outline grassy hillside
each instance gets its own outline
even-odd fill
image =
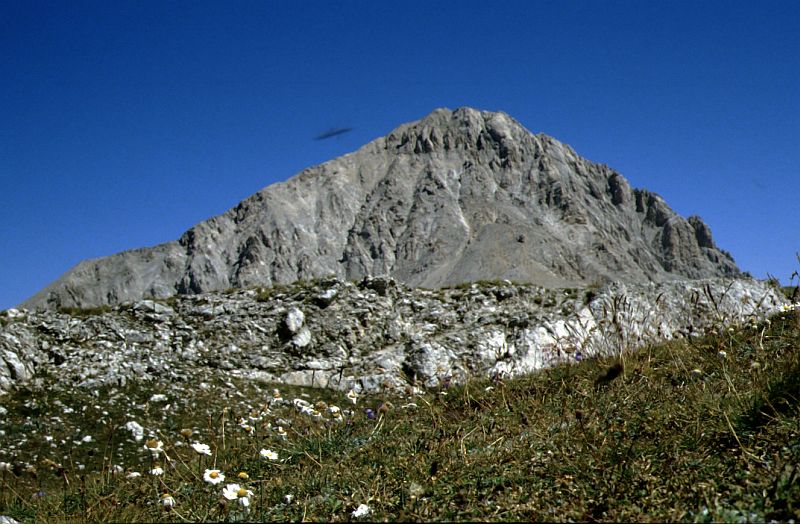
[[[225,381],[198,383],[195,387],[153,391],[145,383],[98,390],[49,391],[46,378],[37,386],[0,399],[6,411],[0,429],[0,513],[21,521],[60,522],[88,518],[95,521],[138,521],[411,520],[752,521],[800,519],[800,314],[790,310],[763,323],[721,330],[714,335],[647,348],[611,360],[593,360],[554,368],[533,376],[503,381],[475,380],[467,385],[426,392],[356,398],[356,404],[339,392],[280,387],[280,400],[273,397],[273,385]],[[205,480],[215,468],[226,478],[216,485]],[[208,444],[210,456],[195,451],[193,443]],[[144,427],[140,442],[135,437],[132,421]],[[164,450],[155,457],[148,447]]]

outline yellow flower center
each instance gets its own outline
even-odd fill
[[[217,471],[211,471],[209,475],[210,478],[214,479],[218,478],[219,474]]]
[[[247,495],[247,490],[243,488],[240,488],[237,493],[237,496],[240,497],[246,497]]]
[[[155,448],[158,447],[158,441],[154,439],[150,439],[146,441],[146,443],[147,447],[151,448]]]
[[[238,475],[238,477],[244,480],[245,480],[249,479],[249,475],[245,472],[240,472]]]

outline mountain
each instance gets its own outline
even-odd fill
[[[412,287],[434,288],[483,279],[506,279],[549,287],[579,286],[597,282],[614,281],[632,283],[733,276],[741,274],[730,255],[715,246],[708,226],[698,217],[680,218],[656,193],[632,188],[624,177],[607,166],[580,158],[570,147],[544,134],[534,135],[505,113],[461,108],[457,110],[438,109],[421,120],[401,126],[355,152],[305,170],[285,182],[270,185],[223,214],[194,226],[176,241],[82,262],[20,306],[27,308],[87,307],[239,287],[273,284],[324,276],[352,279],[384,274]]]

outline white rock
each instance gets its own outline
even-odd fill
[[[296,308],[291,308],[287,313],[285,319],[285,323],[288,330],[292,333],[296,333],[300,330],[303,325],[305,319],[305,315],[300,309]]]
[[[312,338],[310,330],[306,327],[304,327],[293,337],[292,342],[296,347],[300,348],[308,346],[311,342]]]

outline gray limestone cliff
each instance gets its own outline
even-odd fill
[[[508,377],[533,372],[559,363],[618,354],[673,338],[692,337],[740,323],[762,329],[765,317],[787,307],[786,297],[767,283],[749,279],[711,279],[640,284],[612,283],[602,287],[555,289],[501,282],[485,282],[440,289],[411,289],[389,278],[375,276],[356,283],[332,279],[283,286],[177,296],[164,300],[147,300],[91,311],[66,312],[11,310],[0,312],[0,394],[28,384],[62,388],[120,386],[132,381],[148,381],[159,391],[168,385],[192,385],[239,375],[266,384],[278,383],[376,392],[384,388],[435,387],[450,381],[460,383],[472,377]]]
[[[407,285],[433,288],[484,279],[506,279],[549,287],[586,285],[595,282],[658,282],[740,275],[730,255],[715,246],[709,228],[699,217],[680,218],[657,194],[631,187],[624,177],[609,167],[582,159],[569,147],[545,135],[532,134],[506,114],[463,108],[454,111],[438,109],[420,121],[407,124],[347,155],[305,170],[287,181],[268,186],[225,213],[194,226],[176,241],[83,262],[23,304],[24,308],[88,307],[256,285],[263,286],[325,276],[352,279],[385,274]]]

